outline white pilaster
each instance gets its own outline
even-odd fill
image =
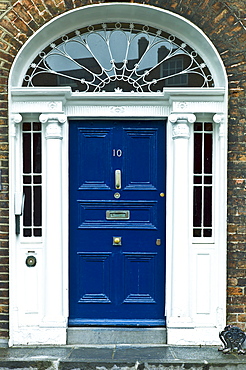
[[[170,311],[168,315],[168,344],[177,344],[182,330],[193,327],[190,300],[191,295],[190,288],[190,260],[189,256],[190,250],[190,237],[189,233],[190,227],[189,213],[190,204],[189,193],[190,195],[188,176],[190,172],[189,146],[190,130],[190,123],[194,123],[196,119],[195,114],[187,114],[170,114],[169,119],[172,125],[173,151],[173,200],[172,204],[173,212],[173,219],[172,223],[173,227],[172,239],[171,280],[171,297]]]
[[[64,315],[63,292],[63,251],[62,228],[62,147],[63,131],[62,124],[66,122],[66,116],[63,114],[41,114],[39,118],[42,123],[47,125],[45,134],[46,140],[46,219],[45,232],[46,236],[45,255],[45,280],[44,287],[45,291],[44,316],[42,326],[46,328],[50,328],[50,343],[54,338],[54,343],[66,344],[66,323],[67,319]]]
[[[18,113],[14,113],[16,114],[12,114],[11,116],[10,125],[11,123],[10,130],[10,137],[16,137],[16,124],[20,124],[22,121],[22,115]]]
[[[219,262],[216,267],[217,272],[217,276],[226,276],[227,273],[226,268],[226,250],[227,242],[226,238],[227,216],[227,115],[223,113],[216,113],[213,117],[214,123],[218,125],[218,137],[219,139],[217,145],[217,166],[215,169],[215,181],[216,185],[214,188],[215,193],[214,195],[215,199],[219,199],[220,207],[215,207],[214,214],[214,218],[218,220],[218,231],[215,242],[217,246],[216,251],[216,258]],[[218,279],[218,282],[216,281],[218,301],[217,316],[217,320],[218,330],[220,331],[226,326],[226,302],[227,298],[226,293],[227,290],[226,279]]]
[[[16,289],[18,281],[18,272],[13,275],[12,271],[18,271],[18,267],[19,265],[18,261],[17,254],[19,247],[19,242],[18,238],[15,233],[15,220],[14,209],[15,205],[14,200],[14,195],[16,192],[21,190],[21,186],[19,180],[18,182],[19,176],[20,166],[16,166],[16,160],[19,147],[18,148],[17,133],[17,124],[20,124],[22,121],[22,115],[18,113],[10,114],[9,131],[9,150],[11,154],[9,156],[9,177],[12,181],[9,181],[9,189],[11,196],[9,198],[9,243],[10,247],[9,254],[9,260],[10,274],[9,278],[10,296],[10,318],[9,328],[10,336],[9,345],[12,345],[15,338],[16,333],[18,330],[18,303],[18,296],[16,293]]]

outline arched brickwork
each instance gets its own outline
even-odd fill
[[[245,115],[246,99],[245,95],[246,81],[246,62],[245,58],[246,40],[245,0],[218,1],[214,0],[147,0],[143,3],[169,10],[186,18],[202,29],[214,44],[218,51],[226,67],[229,84],[229,112],[228,199],[228,322],[246,329],[246,254],[245,250],[246,214],[245,196],[246,188],[246,164],[245,133],[246,119]],[[8,90],[8,75],[14,59],[21,47],[31,35],[47,22],[57,16],[72,9],[104,1],[84,0],[21,0],[17,1],[2,1],[0,5],[0,64],[1,68],[0,85],[0,168],[2,172],[2,189],[0,193],[0,338],[8,338],[8,120],[7,94]],[[142,3],[144,2],[131,0],[130,2]]]

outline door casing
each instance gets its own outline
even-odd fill
[[[68,122],[63,117],[72,118],[81,117],[81,119],[95,118],[122,119],[144,119],[149,118],[160,119],[170,117],[167,123],[167,191],[166,199],[167,205],[167,269],[166,312],[169,343],[178,343],[179,338],[183,338],[184,342],[198,344],[204,337],[204,343],[214,344],[219,342],[216,334],[225,324],[225,279],[217,280],[210,298],[214,308],[212,316],[206,315],[206,321],[200,318],[200,322],[182,318],[182,322],[170,323],[169,318],[173,308],[173,298],[179,291],[175,292],[173,282],[185,268],[192,282],[196,281],[196,269],[179,264],[180,257],[176,254],[172,240],[173,234],[173,200],[176,195],[173,189],[173,145],[176,139],[173,138],[173,124],[171,120],[174,114],[188,119],[191,111],[195,113],[197,120],[206,118],[216,123],[216,140],[218,144],[216,152],[216,166],[215,173],[219,174],[215,183],[216,191],[217,212],[215,218],[217,234],[214,245],[190,245],[189,252],[195,265],[195,253],[202,257],[208,255],[212,260],[212,272],[224,277],[226,272],[226,180],[226,118],[224,114],[226,103],[226,96],[224,88],[205,89],[189,89],[189,93],[185,90],[169,88],[163,93],[147,95],[105,93],[100,96],[86,96],[71,92],[70,88],[58,89],[39,89],[13,88],[12,93],[11,109],[13,113],[9,131],[10,135],[10,204],[10,289],[11,301],[10,314],[11,318],[10,337],[10,344],[45,343],[66,343],[68,309],[68,193]],[[54,257],[50,255],[51,249],[46,248],[46,239],[38,240],[24,240],[16,237],[14,229],[14,192],[20,188],[21,149],[20,132],[20,121],[37,120],[42,119],[44,135],[44,145],[43,150],[45,163],[49,164],[49,152],[47,152],[47,132],[52,126],[60,129],[60,135],[56,142],[60,141],[57,166],[61,172],[62,180],[57,188],[62,200],[62,214],[52,218],[52,229],[60,228],[62,244]],[[32,279],[25,275],[25,262],[28,251],[35,251],[38,260],[37,269],[27,270],[35,275]],[[57,274],[59,283],[55,289],[60,301],[52,301],[54,294],[46,292],[52,291],[53,274]],[[55,207],[44,199],[44,229],[46,225],[46,214],[54,212]],[[193,310],[197,292],[194,288],[189,296],[188,306]],[[23,288],[32,281],[32,297],[28,296],[24,299]],[[44,321],[47,308],[54,310],[53,321]],[[25,308],[41,301],[42,305],[37,304],[31,313]],[[47,270],[47,260],[56,262]],[[46,193],[46,181],[44,181],[44,193]],[[59,257],[59,270],[57,264],[57,256]],[[17,285],[19,294],[15,295]],[[214,294],[215,289],[220,294]],[[53,132],[53,138],[57,133]]]

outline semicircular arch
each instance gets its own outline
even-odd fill
[[[208,67],[214,80],[214,87],[226,87],[227,83],[227,79],[225,69],[222,61],[215,47],[206,35],[195,25],[183,17],[166,10],[147,5],[128,3],[110,3],[106,4],[100,4],[81,7],[62,14],[53,19],[43,26],[34,34],[29,39],[20,50],[16,57],[11,70],[10,77],[10,87],[21,87],[27,69],[37,55],[48,45],[63,35],[91,24],[113,22],[124,22],[125,20],[142,24],[146,24],[157,29],[161,29],[173,35],[189,45],[194,50],[195,50]]]

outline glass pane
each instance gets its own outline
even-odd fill
[[[23,131],[31,131],[31,123],[23,123]]]
[[[212,176],[204,176],[204,184],[212,184]]]
[[[31,176],[23,176],[23,183],[26,184],[31,184]]]
[[[109,42],[110,49],[112,52],[112,56],[113,58],[116,62],[117,63],[123,64],[123,62],[126,58],[127,42],[127,36],[125,32],[122,32],[122,30],[117,30],[112,32],[110,37]],[[118,46],[120,43],[121,47],[119,48]]]
[[[41,171],[41,133],[34,133],[33,136],[33,172],[36,173],[40,173]]]
[[[204,229],[203,234],[204,237],[212,237],[212,230],[210,229]]]
[[[23,133],[23,173],[31,173],[31,134],[29,133]]]
[[[38,175],[35,176],[34,174],[33,179],[33,183],[36,184],[41,184],[42,182],[42,176]]]
[[[193,232],[193,237],[201,237],[201,229],[194,229]]]
[[[36,228],[34,228],[34,236],[41,237],[42,235],[42,229]]]
[[[209,225],[211,228],[212,224],[212,188],[210,187],[204,187],[204,226],[208,227]]]
[[[41,131],[41,123],[37,122],[33,123],[33,131]]]
[[[205,131],[213,131],[213,123],[204,123],[204,127]]]
[[[201,174],[202,172],[202,134],[200,133],[195,133],[194,136],[194,173],[197,174]]]
[[[194,176],[194,184],[202,184],[202,176]]]
[[[202,214],[202,187],[195,186],[194,188],[193,203],[193,225],[196,226],[201,226],[202,222],[202,218],[201,220]]]
[[[24,186],[23,189],[25,197],[24,205],[23,224],[25,226],[31,226],[32,224],[32,190],[30,186]]]
[[[204,137],[204,173],[208,173],[211,174],[212,172],[212,135],[210,134],[206,134],[205,132]]]
[[[34,186],[34,226],[42,226],[42,197],[41,188],[40,186],[36,186],[35,188]]]
[[[194,131],[202,131],[203,129],[203,123],[195,122],[194,125]]]
[[[32,235],[32,229],[28,228],[29,229],[24,229],[23,232],[23,236],[26,237],[31,237]]]

